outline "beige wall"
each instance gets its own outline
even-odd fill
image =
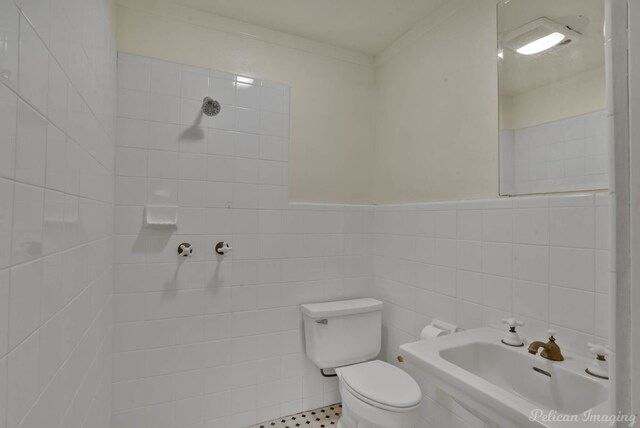
[[[605,71],[603,66],[579,74],[511,97],[509,104],[511,112],[503,118],[503,124],[506,129],[519,129],[553,121],[564,119],[599,110],[603,110],[606,106],[605,83]]]
[[[118,0],[118,47],[120,51],[250,75],[289,84],[292,88],[292,107],[290,169],[290,200],[303,202],[378,203],[473,199],[498,196],[498,129],[495,47],[495,0],[451,0],[374,59],[364,55],[173,5],[166,0]]]
[[[374,108],[374,76],[373,59],[367,56],[185,8],[177,7],[163,0],[119,0],[118,4],[117,29],[118,47],[120,51],[243,74],[289,84],[291,88],[290,200],[300,202],[373,203],[372,168],[375,153]]]
[[[498,196],[498,123],[495,0],[451,1],[421,25],[423,30],[417,29],[397,42],[378,57],[377,82],[377,130],[378,148],[375,166],[375,198],[378,203],[475,199]]]
[[[106,9],[105,12],[107,14],[113,35],[115,38],[116,30],[116,15],[117,11],[116,8],[116,0],[103,0]]]

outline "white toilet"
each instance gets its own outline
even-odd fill
[[[382,302],[369,298],[302,305],[305,331],[306,351],[309,358],[321,369],[334,369],[338,376],[340,393],[342,398],[342,415],[337,428],[414,428],[417,422],[418,410],[422,400],[421,391],[416,381],[404,371],[383,361],[373,360],[379,353],[381,345],[381,322]]]

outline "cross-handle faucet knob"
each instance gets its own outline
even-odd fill
[[[225,241],[221,241],[216,244],[215,249],[216,253],[220,255],[225,255],[233,250],[229,243]]]
[[[587,345],[589,349],[592,353],[596,354],[598,360],[605,361],[607,356],[610,354],[610,350],[609,350],[608,346],[595,344],[591,343],[588,343]]]
[[[506,336],[502,339],[502,343],[510,346],[519,347],[523,346],[524,342],[516,331],[516,327],[525,325],[524,322],[518,320],[514,318],[505,318],[500,321],[509,326],[509,330]]]
[[[606,359],[606,357],[610,352],[608,346],[601,345],[589,343],[587,345],[590,351],[597,355],[589,367],[585,370],[588,374],[601,379],[609,379],[609,363]]]
[[[193,248],[190,243],[181,243],[179,246],[177,251],[179,255],[183,256],[184,257],[191,257],[193,252]]]
[[[511,332],[515,332],[516,328],[517,327],[521,327],[525,325],[524,322],[521,321],[514,318],[504,318],[500,321],[504,324],[508,325],[509,327]]]

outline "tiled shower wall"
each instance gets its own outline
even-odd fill
[[[608,167],[607,118],[605,110],[601,110],[565,119],[520,129],[500,131],[501,194],[539,193],[573,191],[587,189],[606,189],[608,185]]]
[[[323,379],[315,366],[305,357],[299,303],[367,296],[371,290],[370,236],[373,208],[336,205],[291,205],[287,203],[289,87],[216,71],[178,65],[149,58],[120,54],[116,197],[116,273],[113,398],[113,428],[204,427],[239,427],[339,401],[336,379]],[[151,229],[142,223],[145,204],[179,205],[177,229]],[[208,95],[222,102],[221,115],[211,118],[199,114],[203,98]],[[229,240],[234,251],[223,258],[214,254],[215,243]],[[179,258],[175,249],[184,241],[193,244],[193,258]]]
[[[110,424],[111,354],[113,270],[113,226],[116,66],[115,47],[105,7],[101,0],[30,1],[0,0],[0,373],[0,428],[61,427],[108,428]]]

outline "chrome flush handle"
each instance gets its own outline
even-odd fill
[[[328,319],[322,319],[314,321],[319,324],[327,325],[328,323]]]

